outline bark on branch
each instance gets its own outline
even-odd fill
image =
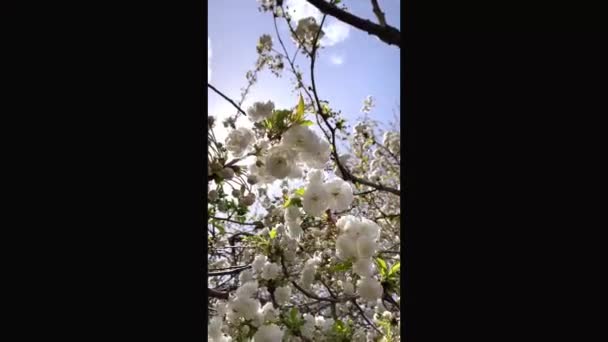
[[[394,45],[400,48],[401,42],[400,30],[388,25],[384,26],[377,24],[365,19],[360,18],[337,7],[324,0],[306,0],[312,5],[325,14],[330,15],[354,27],[364,31],[371,35],[374,35],[384,42],[390,45]]]

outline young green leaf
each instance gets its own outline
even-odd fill
[[[301,187],[303,188],[300,188],[295,191],[295,195],[300,197],[304,196],[305,190],[305,188]]]
[[[346,261],[337,264],[330,268],[330,271],[335,272],[344,272],[348,270],[352,267],[352,262],[350,261]]]
[[[272,239],[276,238],[277,234],[277,231],[275,227],[274,229],[272,229],[269,233],[270,239]]]
[[[378,258],[375,259],[379,269],[382,277],[385,278],[388,272],[386,263],[383,259],[378,257]]]
[[[296,112],[296,116],[294,121],[298,122],[302,120],[304,117],[305,106],[302,95],[300,93]]]
[[[389,273],[389,277],[390,276],[399,272],[400,272],[400,262],[396,262],[391,268]]]
[[[301,206],[301,198],[297,197],[291,197],[293,198],[289,198],[284,204],[284,208],[286,208],[290,206]]]
[[[299,124],[303,126],[312,126],[314,123],[310,120],[302,120],[304,121],[300,121]]]

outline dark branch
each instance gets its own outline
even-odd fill
[[[364,320],[382,336],[384,335],[370,320],[366,317],[364,312],[362,308],[357,304],[356,300],[352,300],[352,302],[357,308]]]
[[[247,116],[246,112],[244,111],[231,99],[218,90],[213,86],[210,84],[208,84],[209,89],[210,88],[229,102],[240,112],[244,115]]]
[[[368,20],[360,18],[339,8],[338,7],[323,0],[306,0],[323,13],[330,15],[354,27],[364,31],[371,35],[374,35],[387,44],[394,45],[400,48],[401,40],[400,30],[388,25],[384,26],[376,24]]]
[[[223,292],[216,290],[208,288],[208,292],[209,296],[210,297],[227,300],[229,297],[229,292]]]
[[[335,138],[335,134],[336,128],[331,125],[328,120],[327,115],[323,113],[323,109],[320,103],[315,80],[315,73],[314,71],[316,59],[316,52],[318,47],[317,42],[319,38],[321,30],[320,29],[316,35],[310,55],[311,59],[311,65],[310,69],[311,77],[312,90],[317,107],[317,113],[323,120],[331,133],[331,137],[324,131],[326,135],[333,147],[332,154],[338,168],[342,174],[342,178],[346,181],[351,181],[372,187],[376,189],[394,194],[400,197],[400,190],[388,187],[381,184],[377,184],[355,176],[343,165],[342,164],[339,159]],[[320,25],[320,28],[322,28],[327,15],[324,15]]]
[[[251,268],[251,265],[247,265],[240,268],[224,271],[215,272],[211,272],[207,273],[207,276],[210,277],[215,276],[219,276],[228,275],[237,274],[247,269]]]
[[[376,16],[378,19],[379,23],[382,27],[386,27],[387,25],[385,15],[380,8],[377,0],[371,0],[372,5],[373,7],[373,11]]]
[[[243,225],[258,226],[260,225],[260,223],[252,222],[253,223],[245,222],[241,222],[225,218],[217,217],[210,217],[210,219],[218,220],[223,221],[239,224]]]

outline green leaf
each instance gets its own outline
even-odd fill
[[[297,197],[292,197],[287,200],[284,205],[284,208],[286,208],[290,206],[301,206],[301,198]]]
[[[277,234],[277,231],[275,227],[274,229],[272,229],[269,233],[270,239],[272,239],[276,238]]]
[[[344,272],[348,270],[352,267],[352,261],[344,261],[346,262],[342,262],[335,265],[330,268],[330,271],[335,272]]]
[[[302,96],[300,92],[298,104],[297,106],[295,120],[293,120],[297,122],[301,121],[304,117],[305,105]]]
[[[400,272],[400,262],[396,262],[391,268],[389,273],[389,277],[390,276],[399,272]]]
[[[386,262],[382,259],[380,258],[376,258],[376,263],[378,266],[380,270],[380,272],[383,278],[386,277],[387,273],[388,273],[387,266]]]
[[[305,192],[305,188],[301,187],[303,188],[300,188],[295,191],[295,195],[302,197],[303,196]]]
[[[314,123],[310,120],[302,120],[304,121],[300,121],[299,124],[303,126],[312,126]]]
[[[225,234],[225,228],[220,224],[217,221],[213,220],[211,222],[213,226],[217,228],[222,235]]]

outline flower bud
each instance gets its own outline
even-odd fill
[[[258,183],[259,180],[257,175],[252,174],[248,176],[247,181],[249,184],[253,185],[257,183]]]
[[[219,172],[219,174],[223,179],[231,179],[233,178],[235,173],[233,169],[228,167],[224,168]]]
[[[208,199],[211,203],[212,202],[218,199],[218,194],[216,190],[210,190],[208,194]]]
[[[216,162],[212,162],[214,163],[211,163],[211,169],[213,173],[217,173],[223,169],[222,165]]]
[[[239,199],[239,203],[245,206],[250,206],[254,204],[256,196],[252,193],[247,194],[249,195],[244,196]]]

